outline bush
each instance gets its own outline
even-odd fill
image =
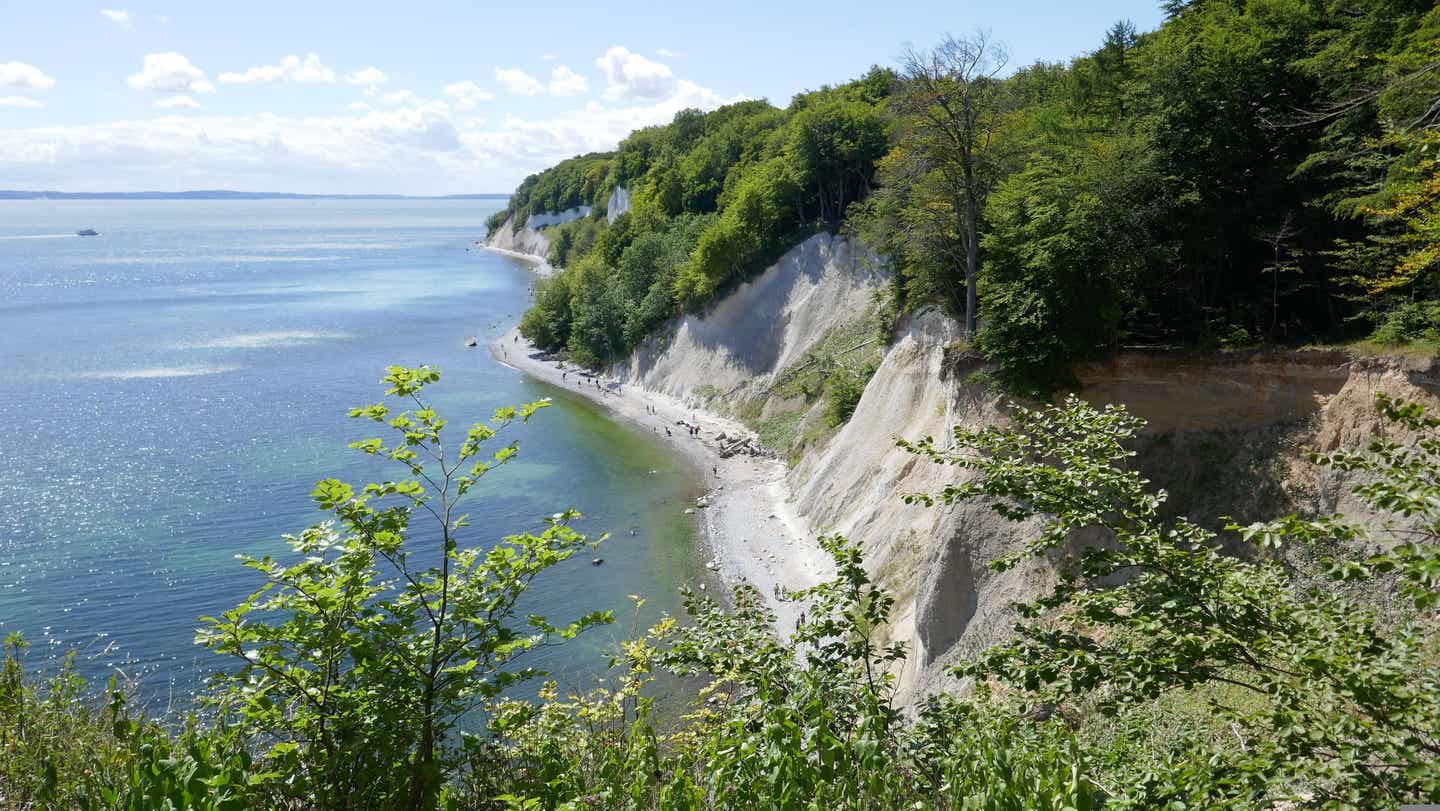
[[[854,412],[875,369],[871,364],[858,371],[853,371],[841,365],[837,365],[826,380],[825,387],[827,397],[826,422],[829,427],[836,427],[847,422]]]
[[[575,512],[552,515],[541,534],[514,534],[486,548],[466,545],[465,496],[483,476],[516,458],[515,441],[489,451],[501,430],[526,421],[548,401],[497,410],[491,421],[470,425],[459,443],[445,443],[447,423],[423,400],[424,389],[440,378],[433,368],[389,367],[383,381],[399,412],[383,402],[353,409],[350,416],[388,427],[396,435],[393,446],[376,437],[355,442],[350,447],[396,464],[402,476],[357,488],[333,478],[318,482],[311,496],[334,519],[287,538],[294,561],[246,558],[245,565],[263,575],[261,588],[234,609],[205,621],[196,641],[235,660],[236,669],[215,675],[208,701],[231,715],[241,730],[258,742],[260,763],[286,778],[273,786],[273,807],[305,802],[323,808],[433,808],[463,758],[455,732],[461,716],[540,672],[523,664],[526,654],[611,620],[607,612],[590,613],[560,627],[516,607],[534,578],[590,544],[568,525]],[[411,538],[411,515],[433,516],[437,524],[419,541]]]
[[[1382,807],[1440,800],[1440,666],[1433,655],[1440,638],[1435,621],[1440,582],[1440,420],[1380,395],[1376,402],[1383,416],[1415,442],[1376,438],[1364,450],[1315,455],[1313,462],[1359,475],[1358,499],[1397,520],[1374,529],[1351,524],[1338,515],[1304,520],[1293,515],[1228,530],[1231,545],[1251,545],[1251,555],[1233,557],[1215,533],[1186,518],[1165,518],[1164,494],[1126,464],[1143,422],[1116,405],[1098,409],[1075,398],[1043,411],[1017,409],[1013,426],[955,431],[953,447],[940,451],[929,439],[905,446],[934,460],[968,469],[974,474],[936,495],[910,497],[925,504],[983,498],[1005,518],[1037,521],[1041,528],[1024,547],[994,562],[1001,571],[1041,556],[1061,563],[1058,582],[1050,592],[1021,607],[1017,636],[955,670],[962,677],[1002,682],[1020,700],[1073,713],[1084,706],[1123,720],[1143,712],[1162,698],[1195,697],[1226,734],[1187,733],[1183,746],[1118,762],[1113,803],[1133,807]],[[1301,547],[1325,561],[1317,583],[1278,558],[1281,549]],[[1391,592],[1409,604],[1408,613],[1356,598],[1353,583]],[[1106,539],[1071,554],[1077,534]]]
[[[0,804],[7,808],[123,809],[136,811],[163,808],[233,811],[255,807],[254,786],[270,778],[254,769],[245,741],[231,728],[221,725],[204,725],[192,718],[176,734],[132,711],[124,691],[112,679],[105,703],[95,703],[85,692],[86,684],[73,670],[73,656],[65,659],[57,673],[40,681],[26,673],[22,662],[27,644],[18,633],[6,637],[0,668]]]
[[[519,327],[521,334],[534,345],[546,351],[553,351],[564,348],[569,340],[571,325],[570,289],[565,274],[540,280],[536,283],[533,303],[523,315]]]
[[[1371,335],[1370,340],[1385,346],[1396,346],[1417,342],[1440,342],[1440,302],[1406,302],[1383,316]]]
[[[512,807],[688,808],[692,809],[837,808],[1093,809],[1103,795],[1089,780],[1077,746],[1059,719],[1042,723],[1021,719],[1001,703],[943,698],[925,704],[913,719],[893,705],[897,674],[905,657],[904,646],[881,642],[894,600],[870,580],[859,550],[839,536],[821,539],[837,565],[837,578],[783,598],[806,608],[787,641],[771,632],[775,618],[753,587],[737,587],[728,608],[707,597],[686,592],[687,624],[665,619],[640,640],[625,644],[620,688],[559,700],[552,687],[539,707],[510,701],[495,708],[498,731],[470,773],[491,780],[480,792],[507,794]],[[703,684],[687,722],[669,734],[658,732],[641,689],[661,671]]]

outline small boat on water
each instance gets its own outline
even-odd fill
[[[473,348],[478,345],[478,341],[475,337],[471,336],[466,338],[465,342],[465,346],[469,348]]]
[[[86,229],[77,230],[76,234],[83,237],[90,236],[99,236],[99,232],[93,229],[86,228]]]

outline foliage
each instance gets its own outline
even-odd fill
[[[775,618],[753,587],[737,587],[730,608],[695,593],[686,593],[687,625],[667,619],[624,649],[625,674],[618,689],[558,700],[552,690],[539,707],[511,704],[502,707],[503,724],[481,774],[518,774],[518,782],[506,784],[512,807],[597,807],[726,809],[835,807],[847,809],[933,807],[988,809],[1085,809],[1098,807],[1100,792],[1084,777],[1079,752],[1062,724],[1021,721],[997,705],[944,698],[928,704],[912,720],[893,705],[896,670],[904,658],[904,647],[880,641],[894,600],[870,580],[858,549],[840,537],[821,540],[837,564],[836,579],[781,598],[805,607],[793,632],[784,642],[771,632]],[[702,680],[695,709],[673,733],[658,733],[648,704],[637,691],[660,671]]]
[[[273,787],[279,797],[305,798],[321,807],[432,807],[460,758],[451,735],[464,714],[539,672],[523,665],[525,654],[609,620],[607,612],[589,614],[563,627],[520,611],[518,603],[535,577],[587,546],[587,540],[569,527],[572,511],[551,516],[543,533],[512,535],[487,549],[463,544],[469,517],[459,510],[468,492],[487,474],[517,457],[517,442],[486,451],[504,428],[528,420],[546,401],[498,409],[490,422],[470,425],[457,448],[446,446],[442,435],[448,424],[423,398],[423,390],[440,378],[433,368],[388,367],[383,383],[400,410],[381,402],[351,410],[351,417],[384,425],[395,433],[393,445],[377,437],[354,442],[351,447],[395,464],[405,475],[358,488],[332,478],[318,482],[311,496],[335,518],[287,538],[297,561],[245,558],[245,565],[263,575],[264,585],[237,607],[207,622],[196,637],[201,644],[237,660],[236,670],[215,675],[212,701],[230,712],[239,729],[261,741],[264,767],[287,776]],[[411,517],[434,519],[429,532],[412,539]]]
[[[1025,169],[1010,176],[992,194],[989,209],[990,229],[984,240],[988,259],[982,298],[986,325],[977,338],[977,349],[999,366],[998,377],[1010,390],[1043,397],[1055,388],[1073,384],[1068,367],[1069,361],[1116,345],[1124,311],[1153,256],[1152,235],[1156,226],[1144,205],[1157,181],[1142,141],[1109,139],[1086,142],[1055,157],[1036,155]]]
[[[550,250],[546,259],[553,267],[566,267],[575,259],[590,251],[607,231],[603,219],[593,216],[584,216],[547,228],[547,235],[550,240]]]
[[[1435,128],[1440,122],[1440,12],[1430,2],[1255,0],[1242,3],[1181,3],[1160,30],[1139,34],[1126,22],[1113,25],[1098,49],[1064,64],[1035,64],[980,87],[994,93],[984,149],[971,150],[976,198],[941,160],[950,147],[973,142],[947,120],[962,107],[911,102],[950,97],[938,90],[969,85],[945,66],[947,53],[961,53],[960,67],[982,64],[977,43],[944,41],[933,52],[914,54],[895,94],[896,126],[891,151],[878,163],[876,191],[851,211],[849,229],[890,259],[897,272],[894,299],[908,310],[937,302],[959,317],[969,309],[962,271],[979,263],[979,305],[989,340],[979,344],[1013,392],[1038,395],[1067,384],[1069,361],[1123,340],[1152,345],[1224,345],[1236,339],[1305,342],[1321,335],[1355,338],[1355,322],[1376,322],[1405,299],[1430,300],[1440,294],[1435,273]],[[966,238],[980,233],[980,253],[972,256]],[[973,200],[981,207],[974,217],[956,205]]]
[[[827,399],[826,420],[829,426],[833,427],[841,425],[848,421],[853,414],[863,394],[865,387],[874,371],[874,366],[867,366],[857,371],[838,365],[828,377],[826,384]]]
[[[592,186],[598,194],[623,185],[630,193],[630,209],[608,224],[596,215],[549,228],[552,261],[571,297],[563,308],[553,299],[537,302],[525,316],[526,335],[546,350],[568,350],[575,362],[595,366],[623,356],[674,314],[703,307],[728,286],[770,263],[817,224],[834,226],[850,206],[870,189],[877,159],[888,149],[890,118],[882,107],[894,74],[876,68],[856,82],[799,95],[788,109],[782,111],[761,100],[737,103],[708,112],[681,110],[670,124],[633,132],[612,155],[593,155],[563,163],[521,185],[510,206],[518,214],[536,201],[536,190],[562,187],[591,188],[576,180],[583,167],[608,166],[606,180]]]
[[[1375,438],[1365,449],[1314,456],[1320,464],[1365,475],[1354,493],[1372,508],[1396,518],[1381,529],[1367,529],[1336,516],[1282,519],[1229,528],[1232,542],[1250,547],[1246,555],[1229,554],[1221,538],[1186,518],[1163,518],[1165,495],[1124,464],[1142,422],[1116,405],[1098,409],[1072,397],[1059,407],[1015,411],[1015,426],[956,431],[953,450],[939,450],[927,439],[908,448],[971,474],[937,494],[910,497],[928,503],[984,498],[1006,519],[1039,521],[1040,529],[1024,547],[994,562],[1002,570],[1043,555],[1061,559],[1060,580],[1050,592],[1023,607],[1015,641],[999,645],[956,671],[967,677],[996,680],[1049,707],[1089,702],[1103,714],[1123,716],[1166,695],[1195,692],[1240,744],[1188,736],[1189,757],[1133,764],[1112,802],[1137,807],[1270,807],[1279,803],[1373,807],[1440,799],[1440,667],[1434,658],[1440,561],[1440,421],[1382,396],[1378,408],[1407,439]],[[1280,553],[1293,547],[1311,551],[1326,561],[1320,582],[1305,579]],[[1388,582],[1412,610],[1385,610],[1356,594],[1356,584],[1374,593]]]
[[[526,177],[512,194],[504,210],[492,216],[487,222],[488,232],[492,233],[513,216],[515,228],[523,228],[531,214],[558,213],[582,206],[602,207],[612,187],[606,182],[610,175],[612,155],[605,153],[591,153],[568,159],[545,171]]]
[[[1408,302],[1387,313],[1371,335],[1369,339],[1383,346],[1396,346],[1414,342],[1424,342],[1435,343],[1440,342],[1440,302]]]
[[[127,702],[124,690],[112,679],[104,705],[94,706],[73,666],[72,654],[50,678],[41,680],[27,674],[22,661],[28,644],[17,632],[8,636],[0,666],[0,805],[10,808],[119,809],[138,811],[165,807],[203,811],[236,811],[251,807],[252,786],[275,776],[256,772],[244,740],[224,725],[206,727],[193,720],[174,733],[140,714]]]

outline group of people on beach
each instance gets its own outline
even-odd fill
[[[701,436],[702,429],[697,420],[689,422],[680,419],[679,424],[685,427],[689,436],[697,438]],[[590,376],[592,385],[603,394],[620,394],[620,384],[616,383],[614,389],[602,385],[598,377]],[[657,407],[645,402],[644,406],[646,414],[652,416],[660,416]],[[584,384],[579,378],[587,376],[577,371],[576,388],[583,388]],[[569,372],[561,363],[562,381],[568,381]],[[668,425],[663,427],[665,436],[670,437],[675,436]],[[712,474],[718,476],[718,466],[712,466]],[[652,431],[658,435],[661,429],[652,425]]]
[[[602,385],[599,377],[591,377],[591,384],[603,394],[620,394],[620,384],[615,384],[614,388],[609,387]],[[577,373],[577,379],[576,384],[577,388],[583,388],[584,384],[580,378],[584,376]],[[562,370],[562,381],[567,380],[569,372]]]

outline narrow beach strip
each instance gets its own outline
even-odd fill
[[[602,405],[611,412],[664,439],[704,472],[707,506],[695,508],[707,549],[707,563],[730,586],[746,581],[763,593],[776,615],[777,630],[784,635],[793,629],[801,611],[794,603],[782,603],[775,599],[776,587],[793,590],[812,586],[834,575],[833,564],[789,503],[783,461],[740,454],[721,459],[717,436],[755,438],[753,432],[733,420],[687,406],[672,397],[626,385],[549,359],[512,329],[490,344],[491,355],[500,363],[546,383],[566,389]],[[699,425],[699,436],[692,435],[685,425]]]

